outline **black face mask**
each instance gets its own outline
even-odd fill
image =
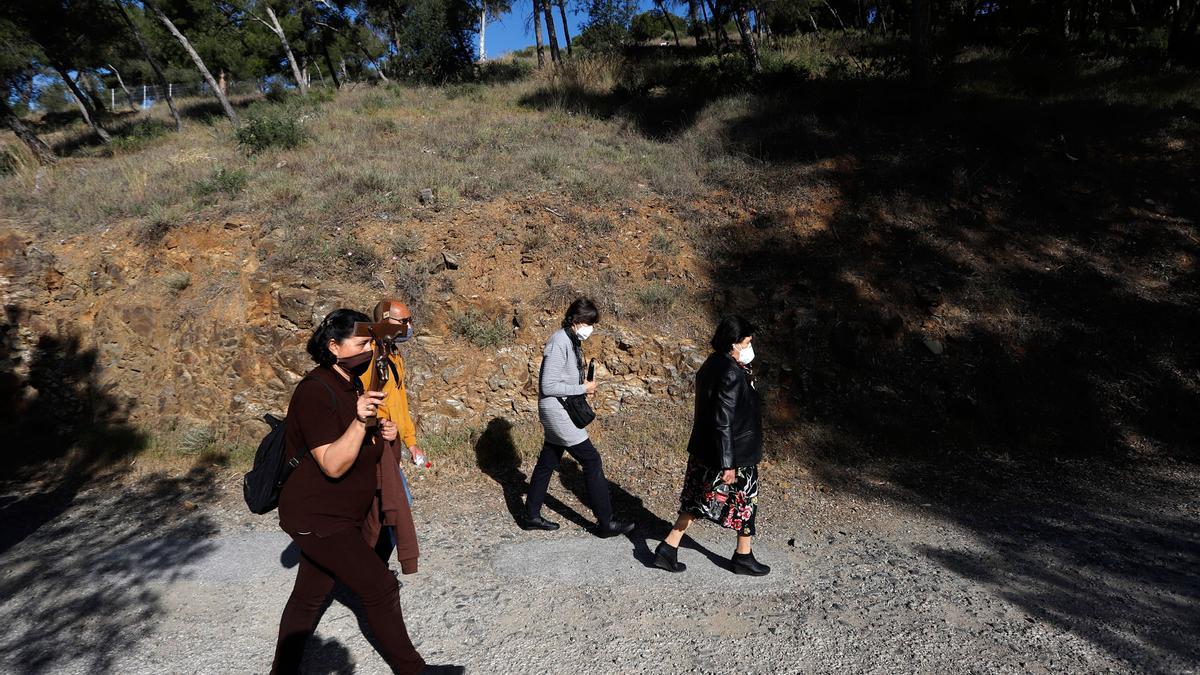
[[[373,354],[370,350],[350,357],[337,359],[337,364],[345,371],[355,376],[362,376],[369,368]]]

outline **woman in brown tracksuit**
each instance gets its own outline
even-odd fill
[[[306,640],[313,633],[321,607],[338,579],[359,597],[382,657],[396,673],[421,673],[426,664],[411,642],[402,615],[397,581],[373,550],[381,522],[395,526],[400,543],[397,552],[403,574],[417,571],[417,548],[408,506],[398,479],[388,480],[396,471],[380,472],[379,465],[396,467],[396,459],[385,441],[396,440],[396,424],[381,419],[375,427],[369,427],[384,394],[377,392],[363,392],[358,378],[371,361],[370,338],[353,337],[354,322],[370,322],[366,315],[342,308],[327,315],[310,339],[306,349],[318,365],[297,386],[288,408],[286,436],[288,456],[300,458],[300,463],[284,485],[279,500],[280,527],[292,537],[302,553],[295,585],[281,619],[272,673],[298,673]]]

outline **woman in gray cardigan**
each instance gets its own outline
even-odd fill
[[[604,475],[601,457],[591,442],[586,431],[574,424],[560,399],[570,396],[594,394],[596,381],[584,381],[581,344],[590,336],[600,314],[591,299],[579,298],[570,305],[559,330],[550,337],[544,348],[539,387],[539,418],[545,430],[544,445],[532,475],[526,502],[525,520],[520,524],[523,529],[556,530],[560,525],[541,516],[541,510],[553,471],[558,466],[565,451],[578,461],[584,473],[589,504],[597,519],[596,533],[603,538],[629,533],[635,525],[613,520],[608,483]]]

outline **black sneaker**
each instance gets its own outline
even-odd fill
[[[524,519],[519,525],[523,530],[542,530],[551,531],[559,529],[559,524],[549,520],[539,515],[538,517]]]
[[[653,562],[653,566],[675,573],[681,572],[686,569],[686,565],[677,561],[678,548],[671,546],[661,541],[655,551],[655,558]]]
[[[731,561],[732,570],[736,574],[759,576],[766,576],[770,571],[770,567],[757,561],[752,552],[747,554],[740,554],[735,552],[732,556]]]

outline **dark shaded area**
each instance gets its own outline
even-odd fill
[[[633,547],[633,557],[645,567],[653,567],[654,549],[670,531],[675,521],[665,520],[646,507],[642,499],[632,494],[609,479],[609,487],[615,519],[635,523],[635,529],[625,536]],[[565,457],[558,467],[559,478],[563,487],[569,490],[583,503],[587,503],[586,481],[581,468],[573,458]],[[686,534],[680,544],[680,548],[697,551],[718,567],[729,568],[729,560],[715,553]],[[734,538],[731,534],[730,539],[732,551]]]
[[[477,466],[502,488],[507,509],[516,524],[524,519],[524,496],[528,489],[528,477],[520,470],[521,458],[512,436],[512,423],[504,418],[492,418],[474,445]],[[582,515],[549,494],[543,504],[565,519],[584,529],[591,529],[592,523]]]
[[[205,541],[217,528],[199,508],[218,497],[211,469],[198,466],[178,478],[157,474],[135,479],[122,478],[118,464],[143,448],[146,439],[126,421],[126,408],[97,381],[96,352],[81,347],[79,337],[44,333],[29,344],[21,329],[30,326],[30,315],[20,307],[8,306],[0,330],[0,436],[9,442],[0,482],[0,566],[6,571],[0,583],[0,620],[6,627],[0,650],[7,668],[27,672],[53,672],[65,663],[85,663],[94,672],[108,671],[117,657],[151,634],[166,611],[153,585],[188,574],[188,566],[206,556],[212,547]]]
[[[162,120],[144,118],[138,119],[141,111],[121,110],[105,114],[102,124],[111,135],[115,146],[127,149],[136,149],[141,143],[175,132],[174,122],[168,117]],[[216,99],[187,99],[186,104],[177,98],[179,113],[185,124],[189,121],[212,125],[229,124],[223,109]],[[89,129],[81,129],[78,133],[53,143],[53,149],[58,156],[67,157],[86,153],[107,152],[103,142]],[[82,118],[77,112],[71,111],[46,116],[37,126],[39,135],[64,129],[81,122]],[[230,98],[231,105],[238,111],[244,110],[262,97],[256,96]]]
[[[356,672],[356,665],[348,649],[335,638],[323,639],[315,636],[310,640],[306,649],[303,664],[303,672],[310,675],[350,675]]]
[[[775,453],[808,463],[817,481],[878,498],[866,475],[897,488],[884,497],[928,509],[975,534],[991,555],[929,549],[926,553],[956,573],[979,580],[1042,621],[1070,631],[1139,668],[1174,670],[1200,661],[1192,636],[1200,611],[1196,514],[1194,486],[1144,479],[1165,465],[1194,476],[1200,437],[1200,297],[1197,180],[1197,111],[1091,101],[1011,99],[964,92],[920,93],[886,82],[815,82],[756,98],[752,107],[724,130],[724,146],[759,163],[757,215],[742,222],[702,222],[716,283],[714,314],[736,309],[765,327],[756,340]],[[1171,488],[1175,501],[1154,494]]]
[[[804,80],[808,76],[801,67],[788,65],[762,75],[752,76],[741,56],[729,56],[721,60],[700,60],[703,50],[691,47],[679,48],[631,49],[629,55],[635,61],[621,70],[618,86],[610,93],[597,93],[592,82],[566,76],[555,86],[543,87],[522,98],[521,104],[538,110],[565,109],[603,119],[620,118],[631,121],[641,133],[658,140],[668,140],[690,128],[707,105],[718,99],[747,91],[771,90],[785,83]]]
[[[0,619],[6,627],[0,644],[0,670],[29,673],[58,672],[67,664],[94,672],[111,672],[117,659],[142,641],[151,638],[167,611],[156,585],[189,576],[189,567],[207,556],[213,547],[207,540],[218,528],[199,508],[218,497],[213,475],[208,469],[199,467],[178,478],[154,474],[134,481],[94,476],[84,488],[80,482],[48,486],[5,481],[0,499],[0,531],[8,545],[0,558],[5,574],[0,583]]]
[[[7,306],[0,328],[0,437],[6,438],[12,450],[0,465],[0,481],[15,486],[37,486],[20,492],[22,497],[8,501],[3,507],[9,515],[0,534],[0,554],[6,551],[66,510],[84,484],[121,460],[132,456],[144,448],[147,438],[127,422],[127,406],[110,395],[97,380],[96,352],[82,347],[79,336],[42,334],[30,345],[24,342],[19,330],[30,318],[26,310],[17,306]]]
[[[651,138],[671,137],[691,126],[708,104],[734,91],[752,92],[738,115],[720,119],[718,148],[729,160],[706,179],[731,193],[728,210],[680,205],[680,213],[710,264],[715,286],[696,293],[715,315],[736,311],[758,323],[756,371],[768,414],[768,453],[805,464],[815,479],[836,489],[929,510],[976,535],[989,554],[929,549],[925,553],[958,574],[979,580],[1036,617],[1084,638],[1134,667],[1167,671],[1193,668],[1200,658],[1193,640],[1200,611],[1196,474],[1200,442],[1200,102],[1172,103],[1197,80],[1179,69],[1159,74],[1137,66],[1091,71],[1082,60],[1025,53],[959,64],[947,71],[939,89],[916,90],[905,81],[876,75],[776,82],[774,86],[702,89],[683,77],[677,87],[650,66],[635,79],[648,100],[634,100],[629,83],[607,96],[530,99],[528,105],[563,105],[601,117],[621,116]]]
[[[512,423],[505,418],[493,418],[475,443],[477,466],[502,488],[509,513],[517,524],[525,517],[523,495],[528,491],[528,478],[521,470],[521,456],[512,437]],[[626,536],[632,546],[633,557],[649,568],[654,558],[653,548],[669,531],[674,522],[665,520],[646,507],[643,500],[609,480],[614,518],[635,523],[635,530]],[[559,479],[562,486],[571,492],[584,504],[588,503],[585,480],[578,463],[569,457],[564,457],[558,468]],[[545,505],[565,519],[584,530],[592,531],[595,524],[551,495],[547,495]],[[680,547],[697,551],[719,566],[725,567],[729,562],[686,535]]]

